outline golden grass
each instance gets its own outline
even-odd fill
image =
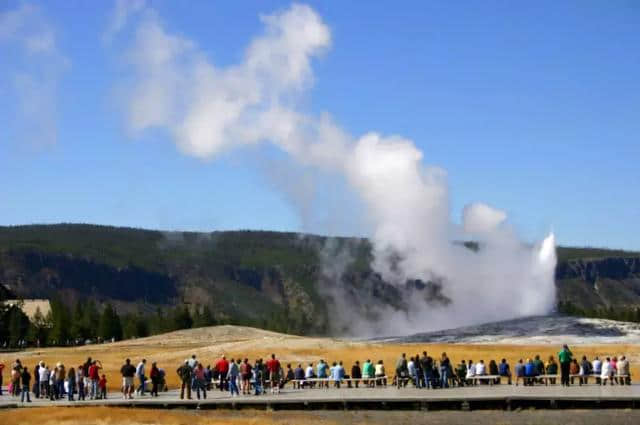
[[[308,423],[310,415],[303,413],[278,412],[277,416],[267,412],[255,411],[237,413],[233,412],[211,412],[199,413],[195,411],[179,411],[144,409],[137,408],[133,409],[106,407],[56,408],[44,408],[17,409],[0,411],[0,422],[4,425],[113,425],[117,424],[138,425],[156,424],[161,425],[191,425],[196,423],[203,425],[269,425],[274,424],[293,425]],[[323,418],[314,417],[313,423],[320,425],[338,425],[335,421]]]
[[[174,370],[193,353],[206,365],[211,364],[223,353],[229,358],[248,357],[252,363],[257,358],[266,358],[273,352],[285,363],[315,363],[321,358],[327,361],[343,361],[348,371],[355,360],[384,360],[389,375],[393,374],[393,366],[401,352],[411,356],[426,350],[431,356],[438,357],[445,351],[456,365],[461,359],[477,361],[481,359],[487,363],[492,359],[498,361],[504,357],[513,365],[521,358],[532,357],[538,353],[544,361],[550,355],[556,355],[559,347],[552,345],[427,344],[376,344],[327,338],[307,338],[279,334],[241,327],[222,326],[177,332],[154,337],[111,344],[97,345],[74,348],[50,348],[7,356],[1,354],[0,361],[10,365],[17,355],[31,369],[40,359],[51,365],[60,361],[67,367],[80,365],[89,356],[102,361],[107,376],[109,389],[113,391],[119,388],[121,381],[119,370],[126,357],[130,358],[134,364],[144,357],[148,362],[157,361],[159,366],[166,369],[168,385],[174,389],[178,384],[178,377]],[[585,355],[590,359],[596,356],[604,357],[625,354],[631,361],[632,374],[637,378],[640,373],[640,345],[611,344],[607,345],[583,345],[571,347],[575,356]]]

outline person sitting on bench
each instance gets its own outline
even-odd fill
[[[558,373],[558,365],[553,355],[551,355],[547,363],[546,368],[546,373],[547,375],[556,376]],[[556,378],[553,377],[548,379],[552,385],[556,385]]]
[[[508,384],[510,385],[512,384],[510,367],[505,358],[504,357],[498,367],[498,374],[502,377],[507,377],[508,379]]]
[[[631,385],[630,372],[630,366],[628,361],[625,356],[621,356],[621,357],[617,364],[618,372],[618,380],[620,385]]]

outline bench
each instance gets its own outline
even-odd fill
[[[329,387],[329,383],[336,382],[344,383],[367,382],[367,383],[372,382],[379,386],[383,381],[387,380],[387,375],[382,377],[366,378],[344,378],[339,381],[335,381],[334,379],[330,378],[308,378],[300,380],[294,379],[290,381],[294,383],[295,388],[298,383],[297,387],[300,388],[306,383],[325,383],[328,385],[322,385],[319,387],[327,388]]]
[[[474,376],[467,378],[467,380],[472,382],[473,386],[478,384],[478,382],[482,383],[482,381],[488,381],[489,385],[492,386],[496,380],[501,378],[501,376],[499,375],[474,375]]]
[[[597,378],[598,376],[600,379],[600,385],[606,385],[606,381],[609,380],[611,386],[612,384],[613,386],[613,381],[616,380],[621,379],[623,383],[617,382],[621,385],[631,385],[630,376],[631,375],[625,374],[623,375],[605,376],[605,377],[593,375],[593,376]]]
[[[560,375],[554,374],[545,374],[541,375],[538,375],[536,378],[541,380],[544,384],[548,386],[551,379],[553,379],[558,380],[553,382],[556,382],[560,380]]]

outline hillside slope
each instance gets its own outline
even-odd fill
[[[70,305],[78,299],[89,297],[99,302],[111,302],[121,311],[154,311],[157,306],[187,305],[212,307],[217,319],[227,323],[244,324],[297,333],[321,334],[333,331],[324,302],[331,296],[330,286],[339,284],[347,288],[346,296],[389,304],[398,309],[403,309],[401,292],[418,294],[430,303],[448,303],[436,282],[407,281],[405,288],[389,285],[370,269],[371,250],[367,240],[354,238],[328,238],[319,236],[257,231],[214,232],[210,233],[168,232],[76,224],[4,227],[0,228],[0,299],[7,290],[22,298],[58,297]],[[596,249],[559,247],[559,262],[556,273],[559,300],[585,310],[640,307],[640,253]],[[368,315],[366,303],[353,303],[359,314]]]

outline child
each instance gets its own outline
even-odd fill
[[[107,399],[107,380],[105,375],[103,374],[100,379],[98,384],[100,393],[100,397],[99,398],[103,399]]]

